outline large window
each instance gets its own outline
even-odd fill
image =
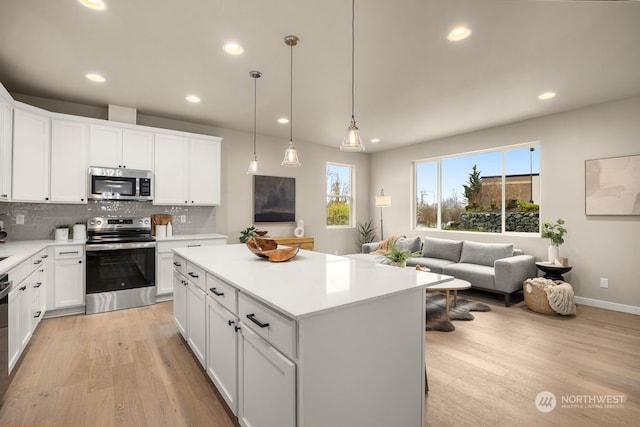
[[[352,227],[354,214],[353,203],[353,185],[354,167],[350,165],[327,163],[326,170],[326,225],[332,227]]]
[[[444,230],[458,230],[499,233],[504,232],[539,232],[539,145],[509,147],[497,150],[419,161],[415,161],[415,228],[432,228]]]

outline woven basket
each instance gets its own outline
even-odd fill
[[[523,282],[523,291],[525,303],[530,310],[538,313],[552,315],[557,313],[550,307],[544,287],[549,285],[553,285],[554,281],[546,279],[537,278],[535,279],[528,279]]]

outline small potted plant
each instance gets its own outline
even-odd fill
[[[68,224],[64,224],[62,225],[58,225],[54,230],[54,239],[58,241],[64,240],[68,240],[71,236],[72,233],[70,233],[71,228]]]
[[[252,226],[246,228],[246,229],[242,230],[239,239],[241,243],[246,243],[249,238],[254,237],[258,237],[257,229],[252,224]]]
[[[406,261],[410,258],[419,256],[421,254],[418,252],[411,252],[405,249],[397,247],[393,242],[390,242],[388,250],[380,254],[383,258],[381,263],[401,267],[406,267]]]
[[[568,232],[566,228],[564,228],[565,221],[562,219],[558,219],[557,222],[552,222],[548,217],[543,223],[541,237],[551,239],[551,244],[548,250],[548,263],[556,263],[556,261],[559,257],[559,247],[564,241],[563,236]]]

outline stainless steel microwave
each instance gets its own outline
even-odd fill
[[[120,168],[89,167],[88,194],[87,198],[90,200],[112,200],[135,201],[151,201],[153,197],[152,172],[145,170],[139,170]]]

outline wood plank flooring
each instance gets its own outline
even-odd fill
[[[505,309],[500,301],[473,294],[472,299],[481,300],[491,305],[493,312],[475,314],[476,320],[469,322],[455,321],[456,332],[426,332],[427,360],[430,390],[426,400],[427,426],[632,426],[640,419],[640,317],[580,305],[576,318],[545,316],[528,311],[523,303]],[[43,320],[36,332],[0,409],[0,425],[133,426],[235,426],[221,399],[179,335],[172,319],[171,301],[152,306],[87,316],[74,316]],[[562,408],[562,396],[625,395],[622,408]],[[534,401],[540,391],[550,391],[557,397],[558,405],[551,413],[537,411]]]

